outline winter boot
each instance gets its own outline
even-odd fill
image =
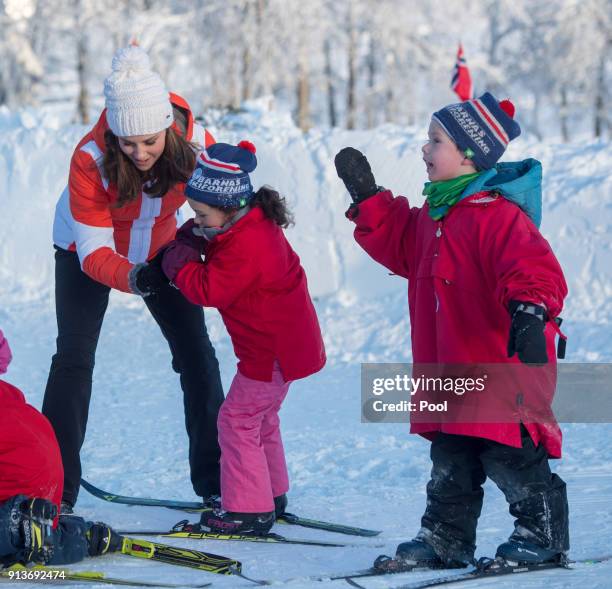
[[[420,567],[425,566],[431,568],[464,568],[468,563],[455,560],[444,560],[439,557],[432,546],[426,542],[418,539],[399,544],[396,550],[396,558]]]
[[[14,555],[17,562],[27,563],[32,562],[45,564],[51,559],[53,552],[53,540],[52,529],[53,521],[57,514],[57,506],[47,500],[39,498],[29,498],[24,495],[17,495],[9,501],[9,531],[12,539],[11,543],[15,549]]]
[[[274,524],[275,518],[274,512],[256,513],[250,513],[230,512],[219,509],[215,509],[211,512],[203,512],[201,518],[200,525],[210,529],[211,532],[225,534],[246,534],[264,535],[268,533]]]
[[[518,538],[512,538],[500,545],[497,549],[496,556],[503,559],[508,562],[523,564],[534,564],[559,561],[563,557],[564,553],[557,550],[548,549]]]
[[[430,545],[425,542],[416,539],[398,545],[395,558],[391,558],[383,555],[378,557],[374,564],[374,568],[379,571],[387,573],[396,573],[410,571],[416,568],[429,568],[433,569],[450,568],[463,568],[467,564],[459,561],[450,561],[446,562],[441,559]]]
[[[286,494],[283,494],[277,497],[274,497],[275,515],[276,519],[280,518],[285,512],[288,504],[288,500]]]
[[[107,525],[101,522],[97,522],[92,524],[86,534],[88,543],[88,552],[89,556],[97,556],[122,550],[124,538]]]

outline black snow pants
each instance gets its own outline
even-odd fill
[[[547,453],[542,445],[535,447],[526,429],[522,426],[522,449],[480,438],[439,433],[431,444],[432,473],[427,488],[427,506],[417,538],[431,545],[442,559],[470,562],[474,555],[477,522],[481,512],[483,497],[482,485],[488,477],[494,481],[508,501],[510,514],[515,517],[515,528],[511,538],[519,538],[549,549],[564,551],[569,550],[568,507],[565,482],[557,475],[551,473]]]
[[[55,279],[56,311],[58,327],[57,352],[53,357],[43,402],[43,412],[53,425],[60,447],[65,473],[63,500],[75,504],[78,494],[81,475],[80,449],[84,441],[90,401],[96,348],[109,297],[110,288],[92,279],[81,270],[77,254],[56,247],[55,260]],[[188,302],[177,289],[169,285],[160,292],[143,299],[169,345],[172,356],[172,368],[180,375],[189,445],[189,457],[192,483],[196,494],[204,497],[220,493],[219,450],[217,435],[217,414],[224,399],[217,358],[206,329],[203,309]],[[127,354],[130,350],[118,350],[118,354]]]

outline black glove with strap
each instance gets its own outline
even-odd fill
[[[89,556],[97,556],[121,550],[123,543],[123,537],[112,530],[112,528],[101,522],[97,522],[92,524],[87,532],[88,550]]]
[[[512,317],[508,343],[508,357],[512,357],[516,352],[520,361],[526,364],[543,365],[548,362],[546,346],[546,340],[544,332],[546,319],[546,309],[540,305],[518,301],[510,301],[509,310]]]
[[[163,250],[154,259],[147,263],[140,263],[133,266],[129,273],[128,279],[130,288],[133,293],[145,297],[156,294],[161,290],[169,286],[169,280],[164,273],[161,266],[161,262],[163,257]]]
[[[383,189],[376,184],[369,162],[366,157],[359,151],[351,147],[345,147],[335,157],[334,161],[337,173],[340,178],[344,183],[354,203],[357,204],[376,194]]]

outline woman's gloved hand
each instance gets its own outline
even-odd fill
[[[169,281],[161,268],[163,253],[159,253],[154,259],[147,263],[140,263],[133,266],[128,276],[129,286],[133,293],[145,297],[156,294],[161,290],[169,285]]]

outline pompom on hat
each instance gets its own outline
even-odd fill
[[[478,170],[485,170],[493,168],[504,152],[509,142],[519,136],[521,132],[520,126],[514,119],[515,109],[513,104],[508,100],[499,101],[491,94],[487,92],[478,98],[447,106],[434,113],[432,118],[439,123],[463,153],[472,160]]]
[[[112,61],[112,72],[104,81],[104,93],[106,101],[106,117],[109,127],[114,134],[121,137],[154,134],[171,126],[174,120],[173,112],[168,90],[158,74],[152,70],[149,58],[146,52],[135,44],[116,51]]]
[[[240,208],[247,205],[253,197],[254,193],[249,174],[257,167],[256,148],[251,142],[242,141],[236,146],[224,143],[215,143],[199,154],[196,163],[196,167],[185,189],[185,195],[193,200],[213,206],[227,208]]]

